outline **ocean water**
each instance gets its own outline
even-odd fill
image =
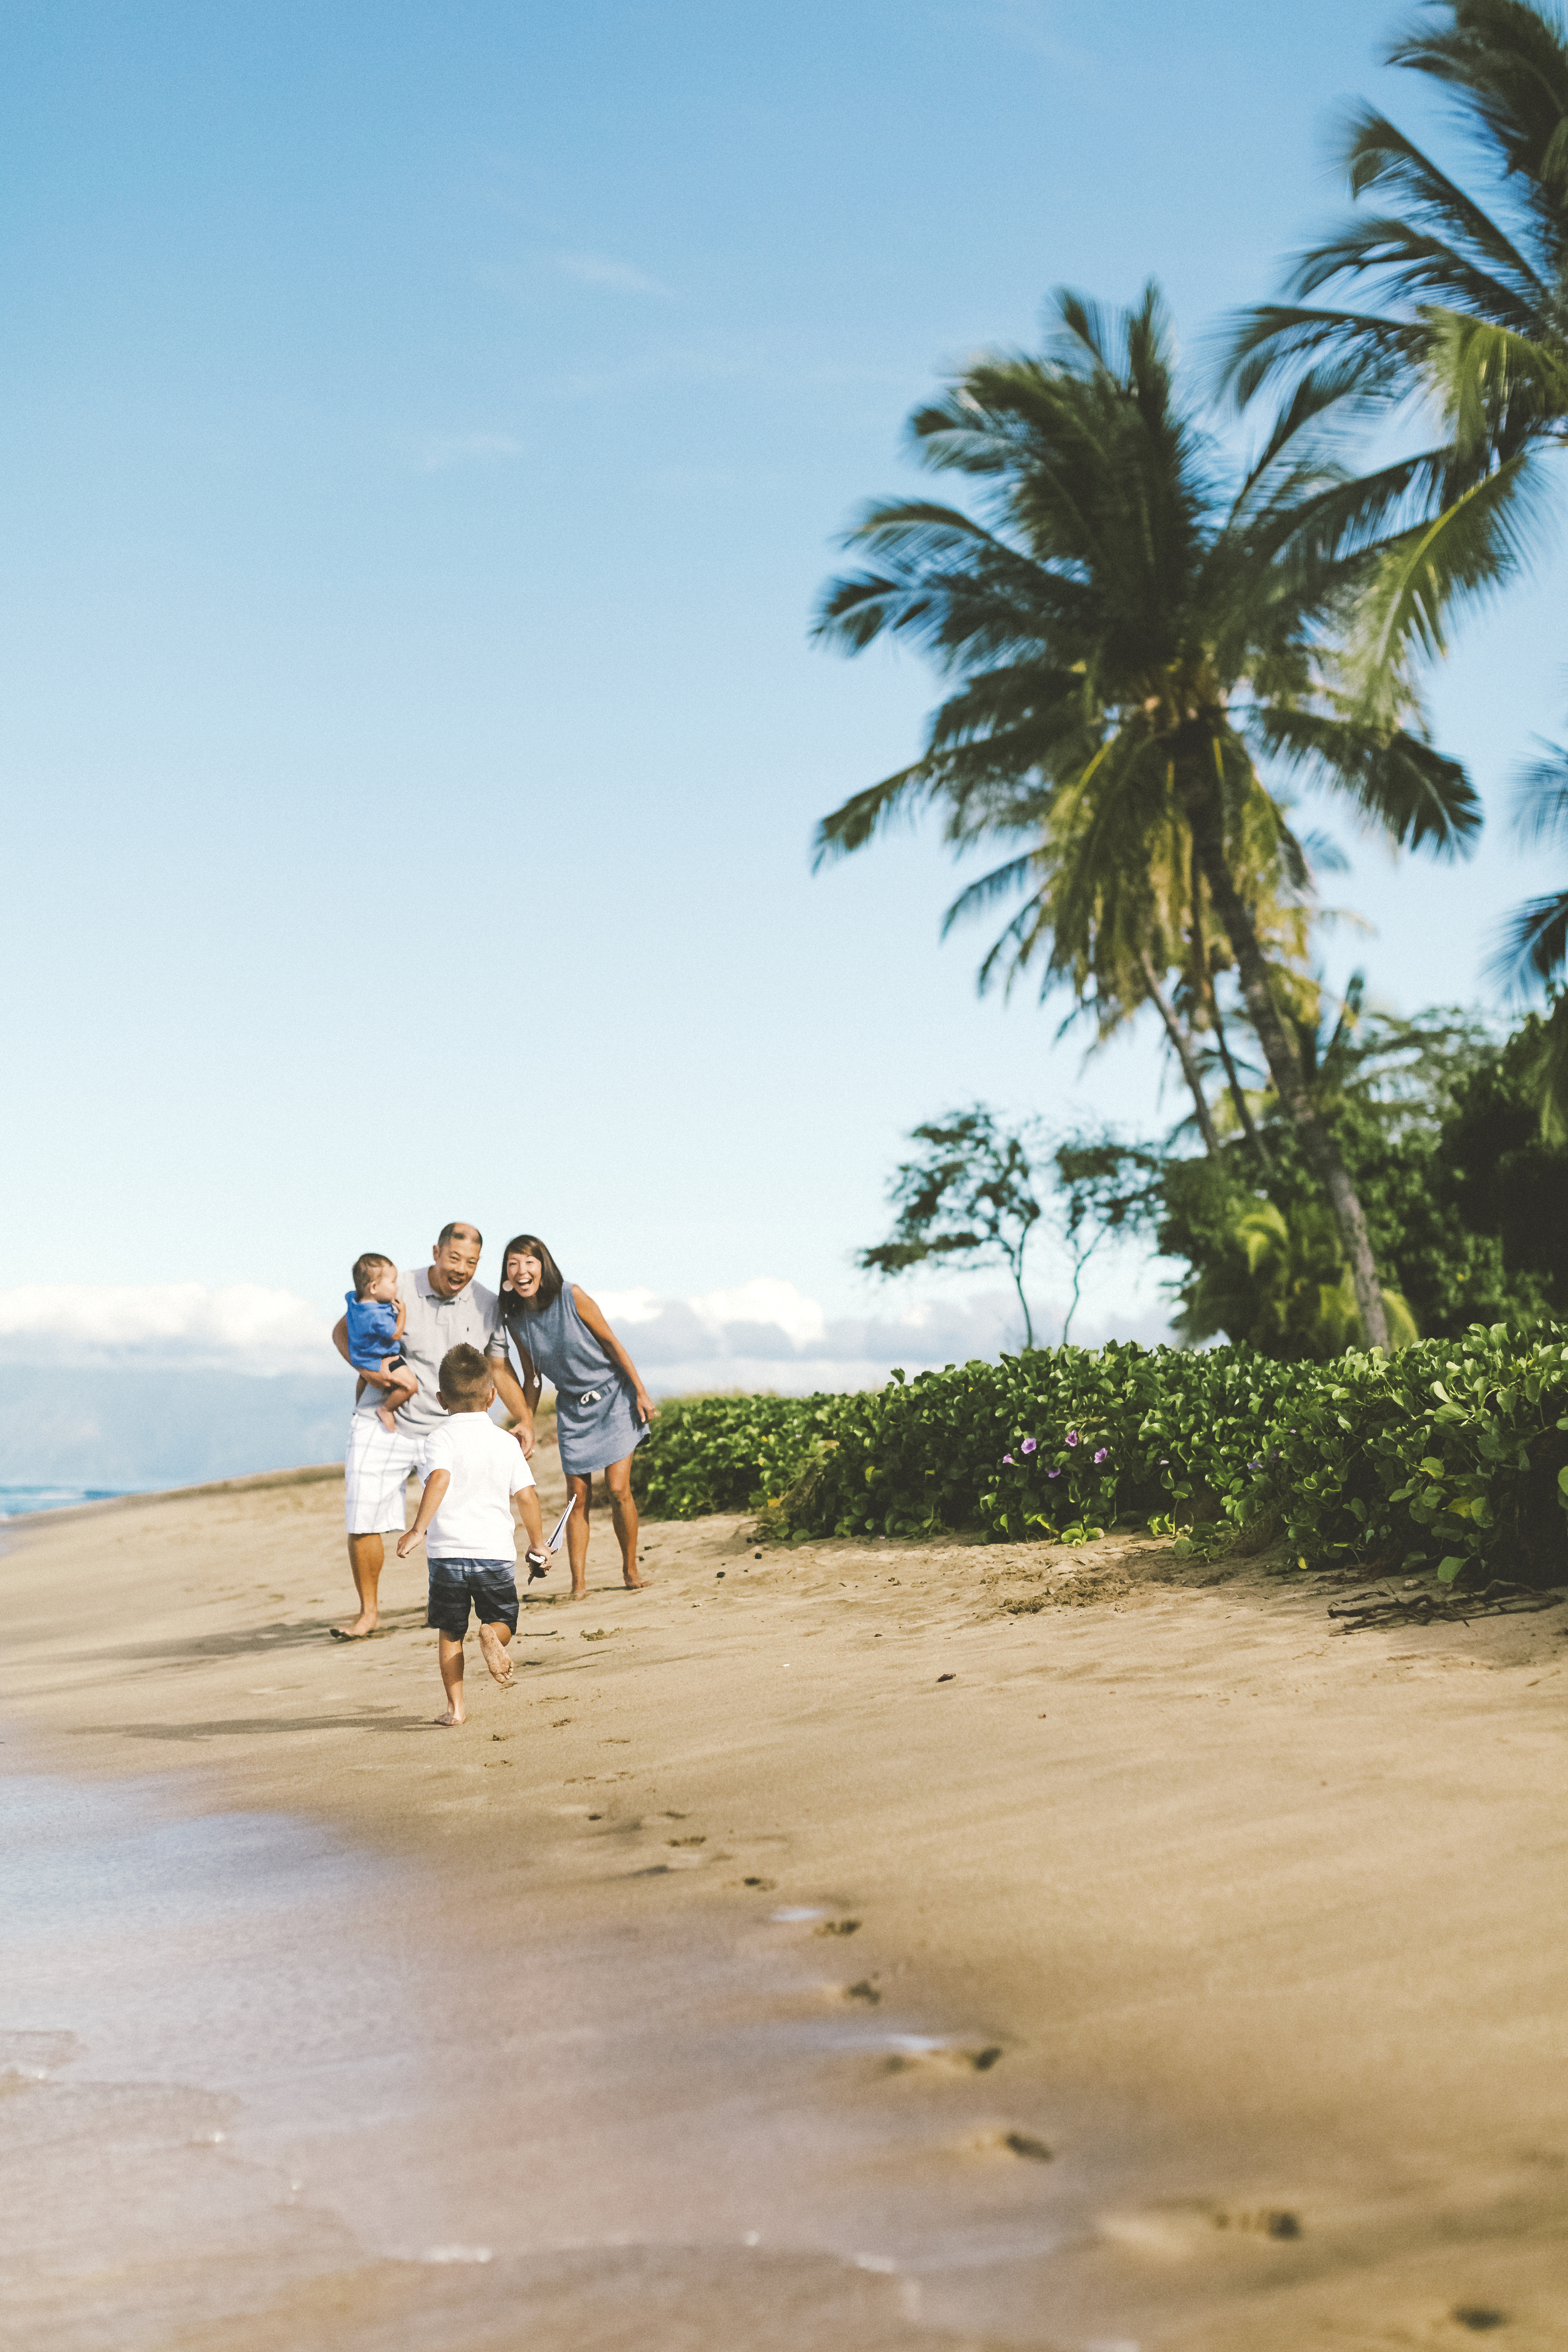
[[[93,1486],[66,1484],[0,1484],[0,1519],[107,1499],[134,1489],[111,1486]]]

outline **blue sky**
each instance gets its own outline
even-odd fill
[[[325,1307],[365,1245],[415,1256],[446,1214],[540,1228],[589,1287],[679,1299],[773,1279],[843,1316],[889,1310],[847,1262],[882,1227],[884,1180],[912,1122],[973,1097],[1063,1118],[1085,1106],[1145,1130],[1161,1118],[1152,1040],[1081,1067],[1050,1010],[974,1001],[975,939],[937,943],[953,872],[933,840],[911,835],[814,880],[807,848],[818,815],[912,754],[933,687],[916,661],[878,654],[849,665],[807,646],[809,608],[858,500],[910,483],[899,428],[942,369],[984,343],[1027,341],[1055,282],[1127,300],[1157,274],[1194,355],[1218,312],[1270,290],[1280,254],[1337,203],[1325,138],[1336,105],[1361,91],[1426,131],[1421,93],[1373,61],[1394,15],[1339,0],[1305,7],[936,0],[405,5],[13,0],[0,17],[0,392],[5,425],[0,712],[6,784],[7,1210],[0,1284],[258,1285]],[[1449,874],[1364,853],[1331,893],[1377,927],[1330,947],[1401,1007],[1478,995],[1489,926],[1526,884],[1500,824],[1510,772],[1566,708],[1561,559],[1466,638],[1434,695],[1443,740],[1471,761],[1494,819],[1480,856]],[[1123,1268],[1105,1313],[1148,1320],[1150,1281]]]

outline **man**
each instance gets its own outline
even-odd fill
[[[346,1511],[350,1563],[361,1606],[351,1623],[330,1629],[337,1640],[363,1639],[378,1627],[378,1591],[387,1532],[402,1536],[405,1524],[405,1486],[409,1472],[417,1466],[430,1432],[446,1418],[437,1398],[440,1363],[449,1349],[467,1342],[485,1355],[500,1401],[521,1426],[515,1435],[526,1456],[534,1449],[527,1399],[511,1371],[497,1295],[475,1282],[483,1238],[474,1225],[456,1221],[442,1227],[428,1268],[400,1272],[397,1290],[406,1310],[402,1347],[419,1390],[396,1413],[394,1430],[385,1430],[377,1416],[386,1393],[369,1383],[353,1415],[346,1457]],[[542,1529],[536,1490],[519,1497],[531,1547],[542,1550]],[[333,1345],[349,1360],[346,1316],[332,1330]]]

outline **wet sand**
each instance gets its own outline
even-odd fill
[[[649,1591],[624,1592],[597,1520],[587,1603],[565,1603],[563,1569],[523,1611],[514,1689],[500,1692],[469,1656],[469,1725],[445,1732],[420,1559],[387,1569],[388,1633],[352,1648],[324,1635],[346,1602],[339,1483],[330,1478],[97,1507],[5,1531],[5,2000],[0,2032],[0,2329],[28,2347],[400,2352],[405,2347],[972,2347],[1223,2352],[1498,2342],[1516,2352],[1568,2345],[1562,2221],[1568,2170],[1564,1605],[1527,1616],[1340,1635],[1323,1588],[1121,1538],[1081,1551],[829,1540],[757,1555],[736,1519],[646,1529]]]

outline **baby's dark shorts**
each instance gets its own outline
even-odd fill
[[[427,1561],[429,1583],[426,1624],[454,1639],[461,1640],[468,1631],[470,1601],[479,1625],[505,1622],[515,1633],[519,1612],[514,1561],[451,1558]]]

